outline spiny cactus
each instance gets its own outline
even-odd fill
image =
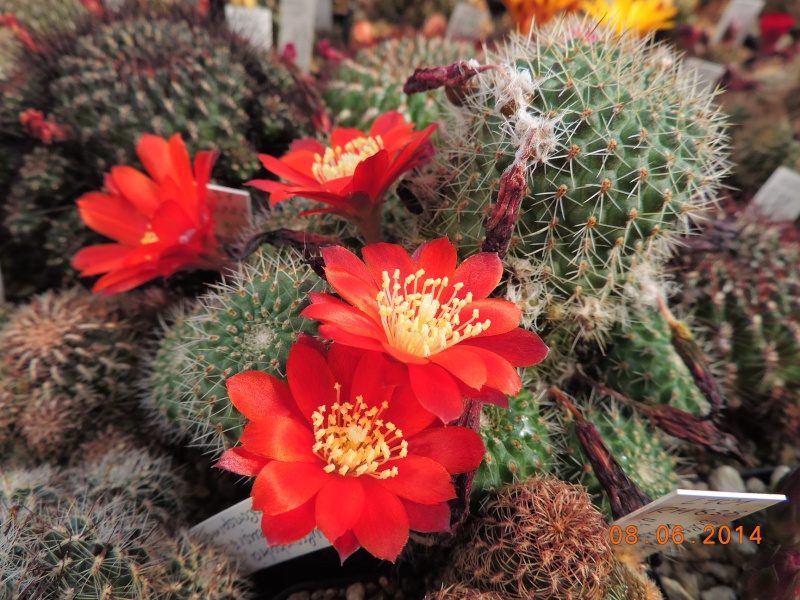
[[[628,477],[652,498],[657,498],[675,489],[678,483],[676,472],[678,461],[675,455],[667,449],[656,431],[641,417],[613,404],[603,405],[591,402],[582,408],[583,415],[596,426],[601,437]],[[605,513],[611,512],[607,501],[577,438],[572,432],[564,439],[557,439],[556,443],[565,451],[560,474],[566,479],[578,482],[586,488]],[[569,432],[569,425],[564,426]]]
[[[523,388],[517,398],[509,398],[509,409],[503,409],[489,404],[483,408],[480,431],[486,447],[486,455],[475,476],[473,484],[473,492],[497,491],[504,484],[524,480],[534,475],[540,475],[551,471],[556,451],[551,441],[553,425],[545,420],[540,414],[538,396]]]
[[[732,405],[743,405],[759,420],[775,430],[793,434],[800,423],[800,333],[800,246],[791,228],[763,220],[747,212],[734,221],[722,221],[713,229],[709,229],[702,239],[712,250],[699,257],[688,255],[684,258],[685,287],[682,302],[682,309],[692,312],[699,325],[706,328],[706,337],[714,355],[726,364],[725,382]]]
[[[201,305],[192,316],[176,325],[176,330],[168,334],[152,366],[150,401],[153,407],[167,418],[179,431],[189,431],[194,438],[193,443],[208,451],[217,452],[237,444],[244,425],[244,418],[229,401],[224,383],[229,376],[248,370],[255,369],[281,376],[290,347],[301,333],[315,333],[317,324],[299,316],[307,304],[307,293],[321,288],[321,282],[295,251],[261,250],[225,282],[216,286],[213,292],[201,299]],[[180,382],[180,392],[175,394],[175,385],[168,383],[170,376]],[[180,347],[183,357],[178,362],[172,350]]]
[[[472,526],[467,530],[464,541],[454,549],[448,577],[479,589],[495,592],[508,599],[602,599],[607,591],[614,562],[609,540],[608,529],[603,517],[592,505],[589,496],[581,489],[553,478],[534,477],[526,481],[506,486],[485,504]]]
[[[639,565],[630,565],[617,560],[612,571],[611,582],[611,587],[605,600],[665,600],[656,584],[648,577],[645,568]]]
[[[671,334],[669,325],[659,313],[639,311],[630,318],[632,322],[616,327],[611,336],[611,347],[601,369],[605,374],[610,387],[639,402],[671,405],[699,416],[708,412],[708,404],[695,384],[691,374],[670,341]]]
[[[643,279],[658,279],[662,261],[677,233],[687,230],[691,217],[701,212],[712,199],[727,169],[724,119],[713,103],[713,93],[694,93],[675,55],[667,48],[617,34],[581,19],[563,18],[539,30],[531,40],[515,37],[495,52],[487,52],[484,62],[499,68],[483,71],[462,89],[464,107],[453,108],[443,136],[428,187],[439,188],[438,199],[428,200],[431,213],[426,232],[446,233],[468,254],[480,249],[484,236],[484,223],[498,192],[500,173],[520,154],[526,165],[528,192],[522,203],[509,255],[529,262],[533,281],[541,283],[539,302],[531,302],[532,318],[541,317],[552,327],[563,325],[585,336],[602,336],[614,325],[626,288]],[[538,139],[536,150],[527,154],[527,145]]]
[[[84,291],[73,290],[60,293],[46,292],[16,310],[0,333],[0,345],[4,350],[0,360],[0,404],[4,413],[15,422],[16,432],[38,456],[56,458],[70,450],[83,432],[86,424],[97,418],[98,411],[113,409],[115,402],[131,393],[130,382],[134,357],[130,330],[126,322],[118,318],[107,301],[90,297]]]
[[[800,141],[795,139],[791,121],[784,115],[772,111],[762,116],[753,116],[744,120],[739,127],[734,128],[732,136],[733,150],[733,157],[737,166],[734,171],[736,182],[745,190],[755,190],[765,183],[778,167],[783,166],[800,171]]]
[[[0,14],[12,14],[26,30],[39,35],[44,35],[59,31],[74,30],[76,26],[76,21],[87,17],[89,13],[84,5],[78,0],[50,0],[46,3],[30,2],[23,0],[4,0],[0,7]]]
[[[503,596],[494,592],[485,592],[461,583],[452,585],[442,586],[439,590],[427,593],[423,600],[502,600]]]
[[[345,59],[335,70],[335,77],[327,86],[323,96],[337,125],[367,130],[378,115],[393,110],[401,111],[407,122],[414,122],[421,128],[437,120],[440,112],[440,103],[445,97],[437,93],[406,95],[402,90],[404,82],[413,72],[415,67],[423,65],[447,64],[465,56],[470,57],[475,53],[471,45],[460,42],[451,42],[441,38],[429,38],[419,35],[415,37],[390,39],[359,51],[353,59]]]

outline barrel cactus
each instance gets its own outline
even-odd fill
[[[429,232],[446,233],[468,254],[478,250],[484,241],[484,223],[499,189],[501,172],[516,160],[524,162],[528,188],[511,241],[509,256],[528,263],[531,279],[540,285],[538,302],[530,302],[532,317],[540,317],[553,327],[565,326],[578,337],[604,337],[620,317],[620,307],[628,290],[641,280],[656,278],[677,234],[687,231],[691,219],[711,202],[727,169],[725,121],[710,92],[694,93],[676,56],[668,48],[616,33],[577,18],[564,18],[541,29],[531,39],[515,37],[495,51],[487,51],[484,63],[489,66],[462,88],[462,107],[452,107],[432,175],[440,192],[429,200]]]

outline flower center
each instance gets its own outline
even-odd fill
[[[386,479],[397,475],[398,470],[396,466],[379,471],[377,470],[389,461],[407,456],[407,441],[402,439],[403,434],[393,423],[381,421],[380,416],[389,407],[386,401],[379,407],[368,408],[361,396],[357,396],[355,405],[349,402],[341,403],[339,397],[341,386],[336,382],[337,401],[330,406],[331,412],[325,418],[326,406],[320,406],[312,415],[312,420],[316,442],[312,448],[314,453],[323,460],[328,463],[324,470],[329,473],[336,471],[341,475],[361,476],[365,474],[380,479]]]
[[[140,240],[140,245],[147,245],[159,242],[159,239],[156,233],[151,230],[147,230],[144,234]]]
[[[490,326],[490,320],[478,323],[479,311],[474,308],[470,319],[461,324],[461,310],[472,301],[472,293],[468,292],[464,299],[455,297],[464,284],[459,282],[452,286],[453,292],[449,299],[443,302],[440,297],[449,284],[448,278],[427,278],[423,282],[424,268],[407,276],[401,286],[399,269],[396,269],[391,280],[387,271],[383,271],[382,289],[377,296],[382,323],[389,342],[392,346],[414,355],[425,357],[433,355],[463,340],[480,334]]]
[[[352,140],[343,147],[338,146],[334,149],[326,148],[324,156],[315,155],[315,162],[312,166],[312,172],[316,179],[321,183],[352,175],[358,164],[382,150],[384,146],[381,136],[364,136]]]

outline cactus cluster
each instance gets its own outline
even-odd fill
[[[18,436],[35,455],[44,458],[58,458],[69,452],[82,435],[87,424],[95,421],[101,412],[107,415],[113,412],[115,404],[132,395],[131,375],[135,354],[130,327],[127,322],[119,318],[110,303],[77,289],[59,293],[48,291],[16,309],[0,332],[0,344],[4,350],[0,360],[0,414],[2,438]]]
[[[447,583],[462,583],[483,591],[496,593],[504,598],[533,600],[555,598],[602,599],[607,591],[614,561],[605,520],[592,505],[588,495],[579,488],[550,477],[535,477],[522,482],[506,486],[486,502],[472,525],[466,531],[464,540],[453,551],[450,571],[444,576]]]
[[[414,122],[421,128],[439,119],[440,103],[444,100],[443,95],[435,92],[408,96],[402,90],[404,82],[413,72],[415,66],[424,65],[447,64],[474,54],[472,46],[463,42],[449,41],[443,38],[429,38],[419,35],[415,37],[389,39],[360,51],[352,58],[347,58],[336,67],[335,76],[326,86],[324,98],[336,125],[367,130],[378,115],[391,110],[400,111],[408,122]]]
[[[523,200],[508,255],[527,264],[532,284],[527,287],[539,297],[528,301],[530,316],[552,327],[565,327],[579,337],[603,336],[620,319],[625,291],[645,279],[657,278],[675,235],[687,230],[691,218],[708,206],[728,168],[725,158],[724,118],[713,102],[713,93],[694,93],[675,55],[668,48],[617,34],[579,19],[565,18],[542,28],[531,40],[514,37],[496,51],[487,51],[484,64],[494,66],[473,79],[462,92],[464,107],[453,107],[433,171],[435,193],[429,201],[429,232],[447,233],[467,254],[478,250],[484,240],[484,225],[499,187],[501,173],[521,151],[525,156],[528,192]],[[535,138],[541,141],[533,153],[521,148]]]
[[[800,285],[797,266],[800,262],[800,246],[791,227],[782,227],[746,212],[733,221],[721,222],[703,235],[711,250],[699,258],[688,253],[683,259],[685,284],[681,307],[691,313],[704,332],[712,353],[725,364],[722,376],[732,406],[742,405],[759,421],[775,431],[791,435],[800,424]]]
[[[244,425],[244,418],[229,401],[225,385],[226,378],[254,368],[280,377],[292,344],[301,333],[315,333],[316,323],[299,316],[308,303],[307,293],[321,288],[319,279],[295,251],[261,250],[235,273],[200,300],[200,305],[190,316],[178,320],[166,334],[152,364],[147,404],[165,419],[165,428],[192,436],[194,444],[210,452],[218,452],[237,444]]]
[[[372,20],[383,20],[391,23],[408,24],[415,28],[419,28],[424,22],[426,18],[435,13],[443,14],[448,17],[457,4],[457,0],[414,0],[398,3],[391,0],[357,0],[355,10],[357,17]]]

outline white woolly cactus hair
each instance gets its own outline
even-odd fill
[[[539,301],[527,297],[526,319],[531,323],[543,314],[548,320],[577,328],[577,337],[604,337],[610,325],[624,316],[626,295],[641,273],[650,284],[661,279],[663,264],[680,237],[691,232],[691,225],[702,219],[729,169],[724,116],[713,103],[716,93],[695,88],[697,75],[686,71],[671,47],[618,34],[587,19],[569,16],[536,31],[530,37],[514,36],[496,51],[486,50],[484,64],[497,66],[474,77],[464,95],[463,106],[449,108],[436,160],[426,174],[416,177],[419,188],[429,192],[427,230],[428,235],[447,233],[468,255],[480,249],[484,235],[484,223],[497,196],[501,172],[510,164],[524,161],[528,174],[528,187],[508,257],[524,261],[530,278],[508,292],[513,300],[538,288]],[[585,321],[589,312],[596,324]]]

